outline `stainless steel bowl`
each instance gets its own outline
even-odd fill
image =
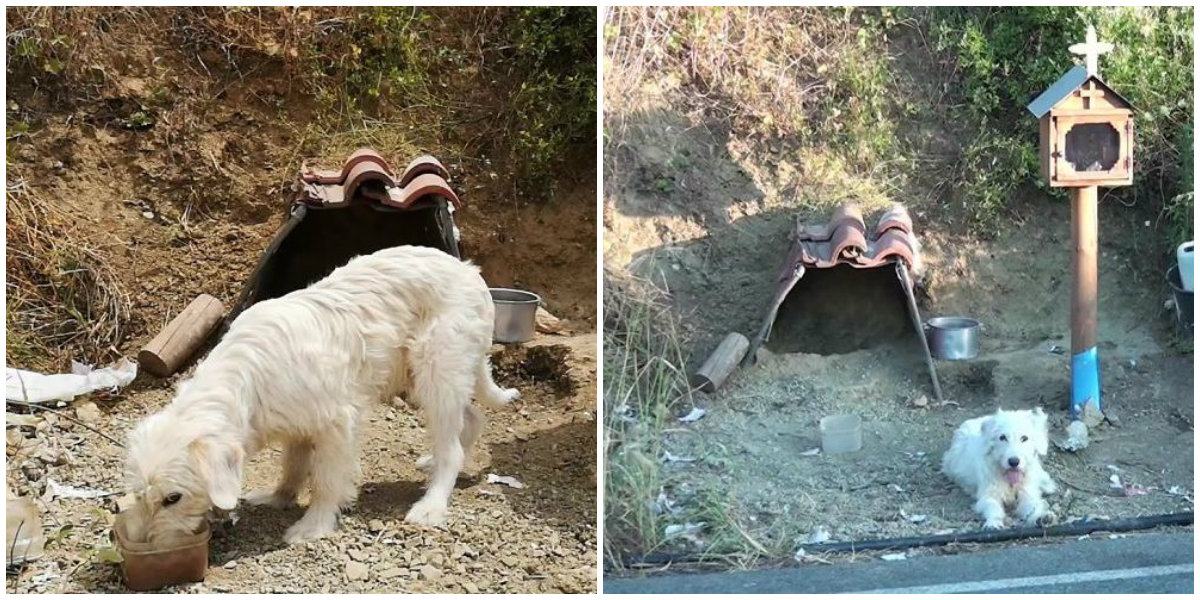
[[[963,317],[936,317],[929,320],[925,325],[927,341],[931,355],[935,358],[945,360],[962,360],[976,358],[978,352],[980,321]]]
[[[533,338],[536,324],[536,312],[542,300],[537,294],[521,290],[505,288],[489,288],[495,308],[495,315],[493,341],[501,343],[518,343],[527,341]]]

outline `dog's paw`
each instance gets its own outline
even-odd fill
[[[286,509],[296,505],[296,498],[294,495],[282,494],[272,490],[257,490],[246,495],[242,498],[247,504],[258,506],[269,506],[278,509]]]
[[[1056,494],[1059,490],[1058,485],[1052,480],[1046,479],[1040,488],[1043,494],[1047,495],[1051,495]]]
[[[1045,512],[1037,515],[1031,515],[1025,519],[1025,525],[1031,527],[1047,527],[1057,523],[1057,516],[1052,512]]]
[[[990,519],[985,521],[983,527],[988,530],[993,530],[1000,529],[1004,528],[1004,523],[1003,519]]]
[[[520,391],[515,388],[509,388],[502,391],[503,402],[508,403],[519,399],[521,395]]]
[[[406,515],[405,522],[428,526],[440,526],[444,524],[446,520],[448,508],[443,504],[433,501],[423,499],[412,506]]]
[[[415,463],[416,468],[422,471],[428,472],[432,466],[433,459],[432,455],[423,455],[417,459]]]
[[[313,513],[309,512],[300,520],[287,529],[284,536],[284,541],[289,544],[298,544],[324,537],[334,532],[337,524],[337,513]]]

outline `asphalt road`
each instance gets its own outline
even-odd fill
[[[854,563],[734,572],[656,575],[623,578],[605,577],[603,593],[679,594],[702,593],[907,593],[1193,593],[1193,532],[1181,532],[1134,534],[1113,540],[1103,535],[1081,540],[1072,538],[1057,543],[1033,546],[1010,546],[961,554],[916,556],[900,561],[884,561],[876,558]]]

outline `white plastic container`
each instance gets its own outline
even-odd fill
[[[853,414],[836,414],[822,418],[819,425],[821,436],[822,453],[828,455],[855,452],[862,448],[862,422],[860,416]]]
[[[1189,241],[1180,245],[1177,249],[1177,258],[1182,286],[1185,291],[1194,292],[1194,251],[1195,241]]]

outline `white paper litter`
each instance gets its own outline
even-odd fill
[[[693,457],[684,457],[673,455],[671,452],[664,450],[664,461],[669,463],[676,462],[688,463],[697,460]]]
[[[697,421],[705,416],[706,410],[695,406],[687,415],[678,419],[681,423],[691,423]]]
[[[664,532],[667,539],[683,536],[684,537],[692,537],[701,532],[707,523],[700,522],[698,523],[673,524],[667,526]]]
[[[1194,505],[1194,500],[1191,492],[1179,486],[1172,486],[1166,490],[1167,494],[1180,497],[1187,502]]]
[[[43,495],[43,500],[50,501],[57,498],[76,499],[92,499],[105,497],[115,495],[115,492],[89,488],[77,487],[60,484],[51,479],[47,479],[47,486],[46,491]]]
[[[6,399],[34,403],[44,403],[58,401],[68,401],[79,395],[106,389],[112,391],[126,386],[133,381],[137,373],[137,364],[129,359],[123,359],[114,366],[97,369],[75,362],[72,367],[72,373],[47,375],[39,373],[6,367]]]
[[[806,544],[821,544],[827,542],[831,539],[831,535],[827,529],[821,526],[818,526],[808,535],[805,541]]]
[[[816,456],[821,454],[821,450],[819,447],[808,450],[801,453],[801,456]]]
[[[486,479],[487,483],[492,484],[499,483],[513,488],[520,489],[524,488],[525,485],[514,477],[510,476],[500,476],[493,473],[489,473]]]
[[[1109,476],[1110,487],[1116,489],[1123,489],[1124,487],[1120,478],[1117,474],[1113,474]]]
[[[899,561],[907,559],[907,555],[903,553],[892,553],[890,554],[885,554],[880,556],[881,559],[885,561]]]
[[[651,510],[655,515],[672,514],[678,513],[679,509],[666,493],[667,492],[661,490],[655,501],[651,502]]]

